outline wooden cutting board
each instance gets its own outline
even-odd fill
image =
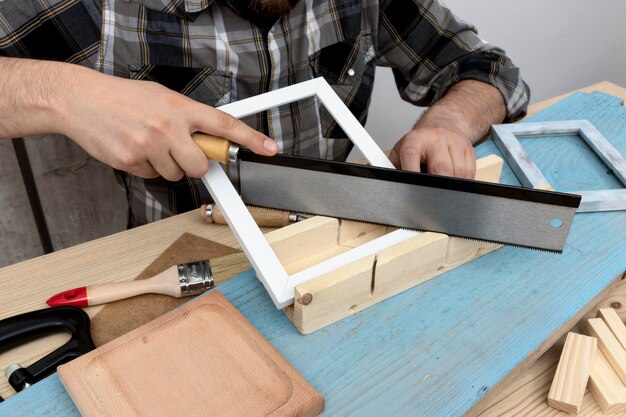
[[[59,377],[83,416],[149,416],[154,417],[191,416],[273,416],[317,416],[324,408],[324,400],[239,312],[220,292],[213,291],[89,353],[58,368]]]

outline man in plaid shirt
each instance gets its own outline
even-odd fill
[[[361,123],[366,121],[376,65],[391,67],[402,99],[430,109],[393,148],[390,159],[399,168],[418,171],[423,162],[431,173],[469,178],[475,175],[475,156],[472,145],[487,133],[490,124],[524,117],[530,94],[517,69],[503,51],[483,41],[469,24],[460,20],[436,1],[416,0],[2,0],[0,6],[0,138],[54,133],[66,134],[92,156],[116,169],[128,192],[132,226],[196,208],[210,197],[198,178],[207,171],[207,160],[190,137],[196,131],[222,136],[265,156],[280,153],[339,160],[346,159],[352,143],[313,97],[238,120],[214,108],[221,105],[323,75]]]

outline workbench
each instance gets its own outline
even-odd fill
[[[272,302],[250,270],[218,286],[221,291],[327,400],[324,416],[434,416],[489,415],[494,404],[506,402],[507,388],[521,382],[534,364],[561,336],[611,292],[626,269],[626,211],[577,214],[564,253],[559,255],[507,246],[312,334],[302,337]],[[49,295],[84,285],[132,279],[184,232],[236,247],[235,240],[226,227],[205,224],[194,211],[0,269],[1,318],[45,307],[44,301]],[[559,97],[530,107],[533,114],[555,103],[560,102],[531,120],[589,119],[622,154],[626,154],[626,110],[619,105],[626,96],[626,89],[605,82],[581,90],[594,93]],[[616,188],[599,161],[580,156],[586,145],[574,139],[555,138],[528,145],[530,154],[557,190],[580,189],[574,182],[582,175],[586,188]],[[55,374],[0,404],[0,415],[21,416],[75,416],[79,415]],[[18,361],[26,365],[41,355],[22,355],[18,349],[0,355],[0,367]],[[62,339],[51,337],[29,345],[27,352],[47,352]],[[491,141],[478,146],[477,155],[500,154]],[[510,169],[505,166],[501,182],[518,184]],[[543,404],[532,399],[533,415],[541,415]],[[0,392],[5,396],[11,391],[3,378]],[[588,172],[577,167],[584,163],[593,165]],[[88,312],[92,317],[100,309],[91,307]],[[517,410],[524,410],[524,404],[516,401]]]

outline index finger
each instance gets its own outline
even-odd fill
[[[198,103],[199,106],[196,112],[195,117],[194,124],[198,131],[205,133],[223,137],[229,140],[249,149],[255,153],[267,156],[272,156],[278,152],[278,146],[274,141],[262,133],[250,127],[238,119],[225,112],[215,108]]]

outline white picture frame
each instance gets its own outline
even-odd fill
[[[517,137],[522,136],[533,138],[560,135],[577,135],[581,137],[615,175],[622,184],[626,185],[626,161],[617,149],[587,120],[571,120],[567,121],[554,121],[493,125],[491,130],[492,134],[492,139],[524,187],[534,187],[550,184],[522,146]],[[588,212],[626,210],[626,188],[620,189],[571,191],[572,194],[578,194],[582,196],[582,200],[577,212]]]
[[[399,229],[291,276],[288,275],[278,258],[254,221],[228,177],[220,165],[216,163],[210,163],[208,172],[201,178],[214,200],[224,215],[229,226],[255,270],[257,277],[263,284],[277,308],[281,309],[293,303],[295,286],[328,272],[421,234],[413,231]],[[389,168],[394,166],[326,81],[322,77],[311,80],[221,106],[219,109],[235,117],[240,118],[306,98],[315,97],[329,112],[371,165]]]

